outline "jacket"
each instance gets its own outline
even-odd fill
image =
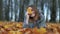
[[[46,27],[46,24],[44,15],[40,12],[39,13],[40,19],[37,20],[35,24],[34,23],[30,23],[30,21],[28,25],[26,25],[26,19],[27,17],[25,12],[24,22],[23,27],[26,28],[34,28],[36,25],[38,28],[42,27]]]

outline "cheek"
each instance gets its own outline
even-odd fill
[[[32,14],[31,17],[34,17],[35,15],[36,14]]]

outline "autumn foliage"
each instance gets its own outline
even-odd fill
[[[21,22],[16,23],[18,22],[0,22],[0,34],[60,34],[60,24],[48,23],[47,24],[46,28],[41,27],[41,28],[38,29],[37,27],[31,28],[23,28],[23,23]]]

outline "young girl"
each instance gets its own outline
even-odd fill
[[[31,5],[27,7],[27,10],[25,14],[24,23],[23,27],[26,28],[32,28],[36,27],[40,28],[41,27],[45,27],[46,26],[45,19],[42,13],[38,11],[38,10],[35,6]]]

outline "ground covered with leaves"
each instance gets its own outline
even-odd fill
[[[0,34],[60,34],[60,24],[58,23],[59,24],[55,23],[47,23],[46,26],[47,24],[46,28],[44,28],[42,27],[38,29],[37,27],[31,28],[23,28],[22,24],[23,26],[23,23],[21,22],[0,22]]]

